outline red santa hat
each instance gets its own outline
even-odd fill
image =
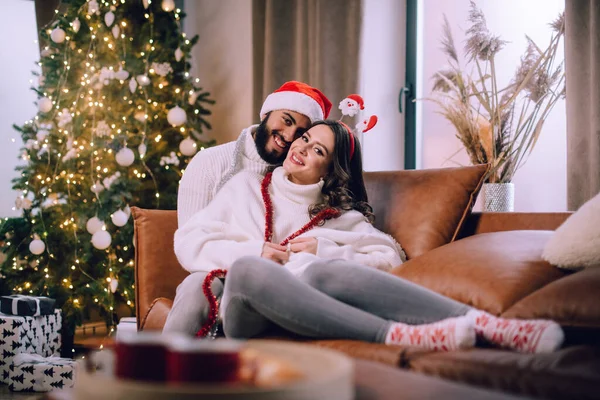
[[[329,116],[332,104],[322,92],[304,83],[296,81],[290,81],[285,83],[266,98],[260,111],[261,120],[269,112],[275,110],[289,110],[297,112],[306,116],[313,122],[325,119]]]

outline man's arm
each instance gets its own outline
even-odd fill
[[[232,160],[228,157],[230,144],[226,144],[204,150],[195,155],[185,170],[179,185],[177,203],[178,225],[180,227],[184,226],[192,217],[196,213],[206,207],[212,199],[215,186],[222,173]]]

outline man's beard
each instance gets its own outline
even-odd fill
[[[255,143],[257,151],[259,155],[265,162],[269,164],[276,165],[282,164],[285,159],[287,155],[287,149],[281,154],[279,154],[275,151],[267,152],[266,146],[269,139],[273,134],[266,125],[268,118],[265,118],[257,128],[255,134]],[[283,141],[283,138],[279,138]]]

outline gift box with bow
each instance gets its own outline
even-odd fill
[[[55,310],[54,314],[35,317],[26,317],[0,314],[0,382],[8,383],[9,369],[13,361],[14,357],[21,353],[32,354],[38,354],[45,357],[56,356],[60,354],[61,340],[60,332],[62,320],[60,310]]]
[[[56,357],[44,357],[34,354],[26,354],[22,353],[14,357],[9,370],[9,377],[8,382],[10,390],[15,391],[45,392],[60,389],[70,388],[74,386],[76,370],[76,362],[71,359]]]
[[[53,314],[54,312],[55,300],[47,297],[18,295],[12,295],[8,296],[0,296],[0,310],[3,314],[25,316],[36,316]]]

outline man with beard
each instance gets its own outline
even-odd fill
[[[180,229],[196,213],[207,206],[219,189],[234,175],[242,170],[248,170],[264,175],[270,167],[281,164],[285,158],[292,142],[301,135],[313,122],[328,118],[332,103],[319,90],[301,82],[291,81],[285,83],[266,98],[260,110],[261,123],[244,129],[236,141],[209,148],[198,153],[189,164],[185,171],[178,190],[178,225]],[[163,332],[177,332],[194,335],[204,323],[208,315],[208,302],[202,290],[202,285],[207,272],[193,272],[178,286],[172,309],[168,315]],[[222,281],[214,280],[212,286],[213,294],[220,296],[223,286]]]
[[[206,149],[198,153],[187,166],[178,190],[178,226],[182,227],[192,216],[207,205],[222,186],[234,175],[243,169],[253,171],[264,175],[269,167],[283,163],[292,141],[301,136],[311,123],[328,117],[331,107],[330,101],[319,90],[301,82],[290,81],[285,83],[266,98],[260,110],[261,123],[244,129],[236,141]]]

